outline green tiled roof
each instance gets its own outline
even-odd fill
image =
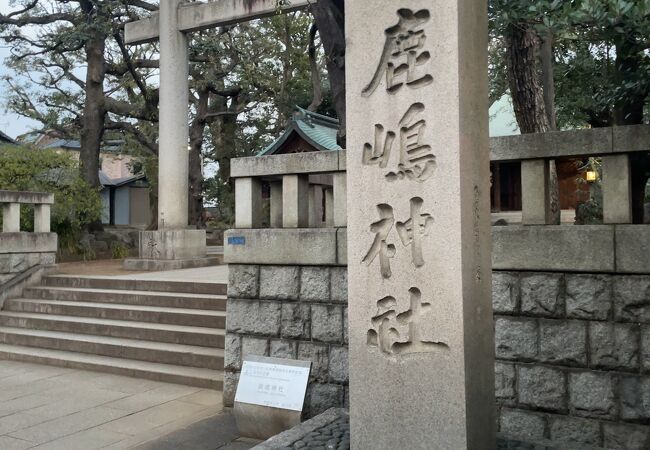
[[[258,156],[266,156],[275,154],[290,137],[295,132],[314,147],[320,151],[336,151],[342,149],[337,143],[337,133],[339,129],[339,120],[309,111],[296,106],[296,111],[283,135],[270,145],[259,153]]]

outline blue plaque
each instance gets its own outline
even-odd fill
[[[228,240],[228,244],[230,245],[241,246],[246,245],[246,238],[242,236],[237,236],[239,237],[229,237]]]

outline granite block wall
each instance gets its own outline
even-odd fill
[[[504,438],[533,442],[541,442],[561,448],[580,446],[633,450],[650,448],[650,275],[617,275],[495,271],[493,275],[493,296],[496,353],[495,374],[499,434]],[[247,354],[312,360],[313,372],[306,402],[306,416],[311,417],[333,406],[347,406],[348,390],[347,340],[347,272],[345,267],[252,266],[230,265],[230,272],[226,350],[225,403],[232,404],[243,356]]]
[[[54,264],[56,255],[54,252],[48,253],[42,253],[37,252],[33,253],[10,253],[0,254],[0,288],[21,273],[29,269],[38,265],[43,265],[45,266]]]
[[[576,444],[613,449],[650,449],[650,276],[517,272],[497,272],[493,274],[493,297],[496,350],[496,392],[500,434],[505,436],[536,441],[548,440],[560,448],[569,448]]]
[[[346,405],[348,396],[347,305],[347,271],[345,267],[230,265],[228,293],[224,391],[224,405],[232,405],[242,361],[248,355],[265,356],[312,361],[312,373],[305,403],[305,417],[312,417],[334,407]]]

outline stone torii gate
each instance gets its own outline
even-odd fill
[[[189,131],[188,124],[189,62],[188,55],[188,33],[266,17],[282,12],[286,13],[302,9],[316,2],[312,0],[292,0],[289,5],[280,6],[276,0],[224,0],[206,3],[186,3],[182,0],[161,0],[159,12],[148,18],[126,24],[125,31],[126,44],[139,44],[160,40],[159,166],[158,231],[142,232],[140,242],[140,260],[130,260],[130,268],[144,269],[154,267],[180,268],[195,264],[197,260],[206,256],[205,230],[188,230],[189,157],[188,150]]]
[[[353,449],[490,449],[495,447],[494,342],[491,295],[491,249],[487,87],[487,2],[483,0],[346,0],[347,189],[347,227],[349,358],[351,444]],[[205,247],[205,235],[187,229],[188,165],[187,145],[188,65],[186,33],[270,15],[277,11],[276,0],[221,0],[210,3],[182,5],[181,0],[162,0],[160,14],[127,26],[127,43],[161,40],[160,167],[159,230],[145,237],[144,257],[172,260],[194,257]],[[307,6],[311,0],[292,0],[284,12]]]

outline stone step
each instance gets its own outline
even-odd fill
[[[148,322],[152,323],[213,328],[225,328],[226,315],[225,311],[208,311],[192,309],[170,308],[106,303],[32,299],[13,299],[5,302],[4,311],[49,314],[125,321]]]
[[[130,290],[98,289],[38,286],[25,289],[23,296],[30,299],[45,299],[69,301],[112,303],[147,306],[194,309],[226,311],[227,297],[222,295],[156,292],[149,292]]]
[[[109,289],[142,291],[197,294],[222,295],[226,295],[227,291],[227,284],[223,283],[188,282],[178,281],[147,280],[129,279],[110,277],[93,277],[58,275],[52,275],[43,278],[42,284],[45,286],[58,287],[99,289]]]
[[[59,350],[45,349],[4,344],[0,344],[0,359],[37,363],[84,370],[89,370],[148,379],[159,381],[220,390],[223,388],[223,373],[217,370],[173,365],[86,354]]]
[[[220,348],[224,348],[225,333],[224,329],[218,329],[190,326],[185,326],[145,322],[127,321],[59,315],[6,311],[0,311],[0,326],[16,328],[64,332],[145,340],[149,341]]]
[[[51,331],[35,330],[20,328],[0,327],[0,343],[12,345],[69,351],[73,352],[159,363],[222,370],[224,354],[222,349],[206,347],[154,342],[120,338]]]

